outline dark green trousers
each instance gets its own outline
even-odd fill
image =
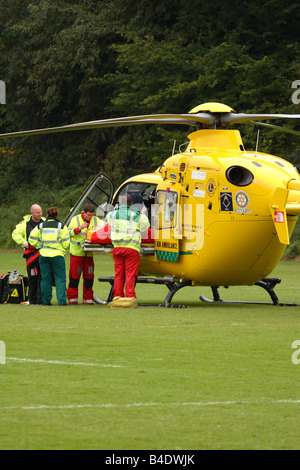
[[[49,305],[51,301],[52,297],[52,270],[55,278],[56,293],[59,306],[60,305],[67,305],[66,294],[66,272],[65,259],[63,256],[47,257],[43,257],[41,254],[39,258],[40,262],[40,267],[42,279],[41,284],[42,300],[43,304]]]

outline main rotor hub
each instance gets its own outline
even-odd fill
[[[228,106],[224,104],[215,102],[207,102],[209,103],[204,103],[199,105],[195,107],[190,111],[189,110],[189,114],[195,114],[199,112],[216,113],[224,113],[235,112],[235,110]]]

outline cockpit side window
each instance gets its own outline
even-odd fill
[[[176,220],[177,208],[178,196],[177,192],[170,192],[162,190],[157,191],[156,206],[156,221],[155,225],[156,229],[162,229],[171,228],[175,227],[177,222]]]

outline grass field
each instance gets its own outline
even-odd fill
[[[217,305],[202,303],[199,299],[200,293],[211,297],[210,288],[184,288],[175,295],[173,303],[186,303],[187,309],[164,309],[156,307],[140,307],[136,309],[113,310],[103,306],[52,307],[0,305],[0,340],[6,344],[6,364],[0,364],[1,393],[0,398],[0,449],[103,449],[107,450],[270,449],[300,449],[300,366],[292,362],[293,342],[300,339],[300,307],[280,307],[256,305]],[[276,290],[280,300],[300,303],[299,279],[300,265],[296,262],[281,262],[271,276],[283,278]],[[258,287],[220,289],[225,298],[269,301],[268,295]],[[16,269],[25,274],[24,261],[20,252],[1,252],[0,257],[0,273]],[[162,301],[167,293],[166,287],[138,285],[137,291],[140,302]],[[96,276],[113,274],[112,262],[108,257],[97,255],[96,259]],[[109,287],[95,281],[95,290],[98,297],[106,299]]]

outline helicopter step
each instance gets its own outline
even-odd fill
[[[188,286],[192,285],[191,281],[179,281],[177,284],[172,276],[165,276],[162,278],[157,278],[139,277],[136,279],[136,283],[155,284],[166,285],[169,291],[163,303],[157,304],[139,303],[138,306],[146,306],[172,308],[186,308],[186,306],[182,304],[176,305],[171,304],[172,299],[176,292],[182,288]],[[113,298],[114,277],[99,277],[98,280],[100,282],[106,282],[110,283],[111,287],[107,300],[108,301],[102,301],[96,297],[94,297],[94,302],[101,304],[107,304],[111,302]]]
[[[213,295],[213,299],[209,299],[202,295],[198,298],[204,302],[213,303],[218,303],[241,304],[255,304],[262,305],[285,306],[300,306],[296,303],[280,303],[278,297],[274,291],[274,287],[281,282],[281,279],[275,278],[266,278],[259,281],[257,281],[254,285],[261,287],[268,292],[271,298],[272,302],[245,301],[235,301],[225,300],[221,299],[218,291],[219,287],[217,286],[211,286],[212,291]]]

